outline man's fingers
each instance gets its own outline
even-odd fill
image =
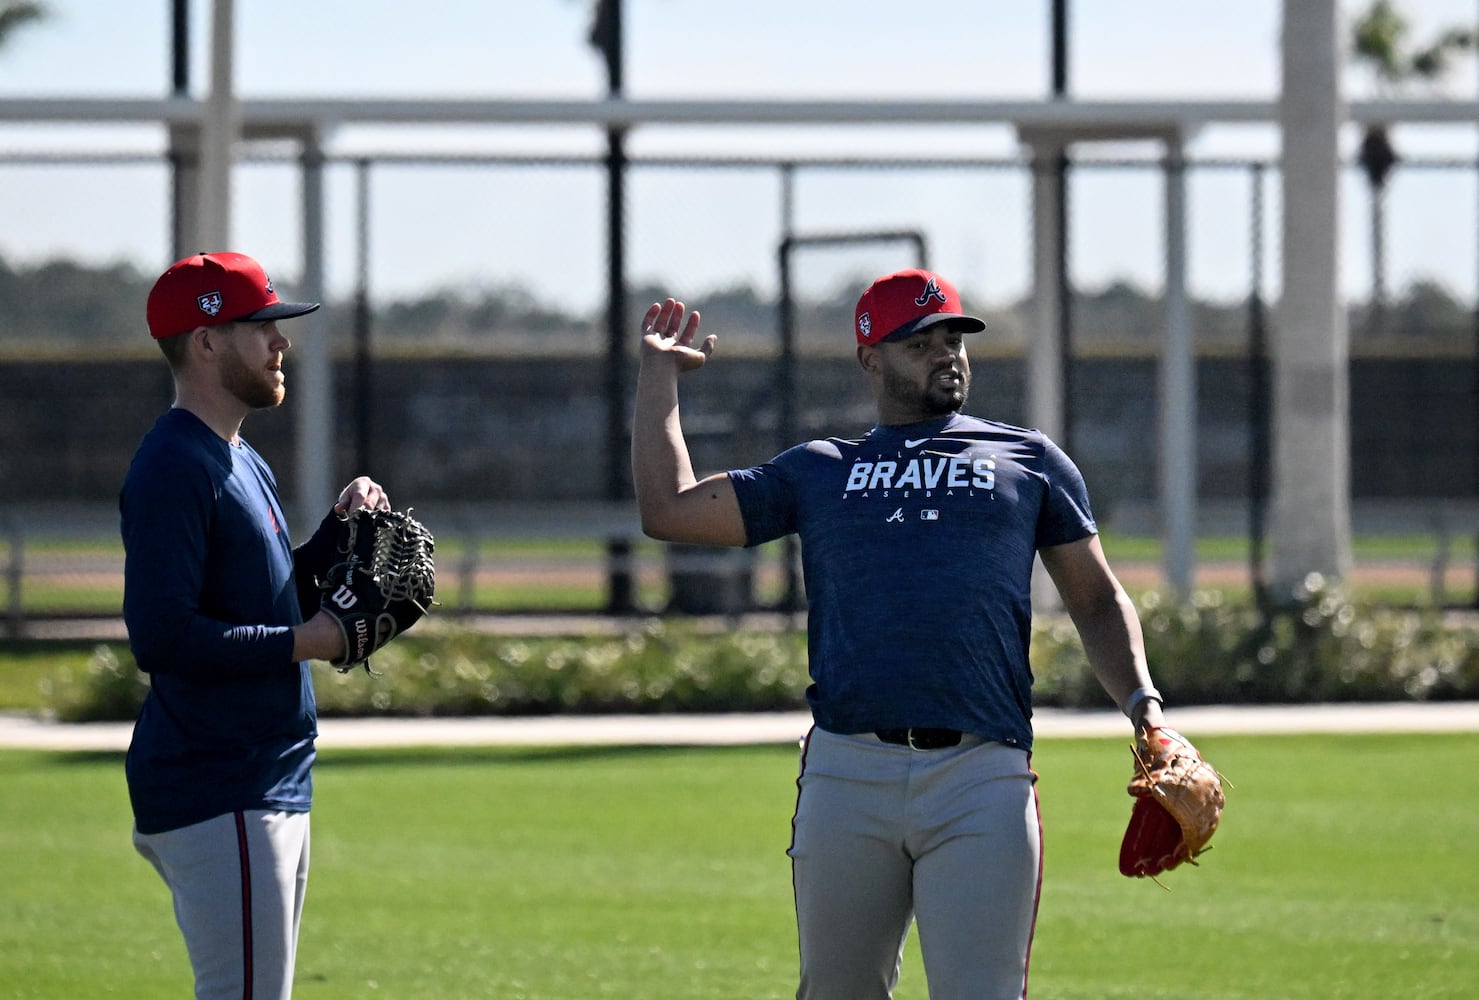
[[[677,338],[677,342],[684,346],[691,346],[695,335],[700,325],[701,313],[696,310],[688,315],[687,321]],[[681,316],[682,304],[677,302],[678,315]]]
[[[676,338],[680,336],[686,308],[682,302],[669,298],[661,303],[654,303],[648,310],[643,319],[643,332],[656,334],[665,338]],[[694,313],[690,317],[690,324],[694,323]]]
[[[643,316],[642,333],[649,348],[665,352],[673,352],[685,357],[681,364],[682,370],[698,367],[713,353],[717,340],[716,335],[708,335],[695,346],[694,342],[701,324],[701,313],[696,310],[689,312],[682,301],[669,298],[662,302],[652,304]]]
[[[391,509],[388,493],[377,483],[367,477],[357,477],[344,489],[335,505],[335,510],[342,514],[349,514],[359,509]]]
[[[682,324],[685,308],[682,302],[669,298],[664,302],[658,318],[658,330],[664,337],[671,337],[676,336]]]

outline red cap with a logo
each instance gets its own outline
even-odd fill
[[[301,316],[319,308],[319,303],[290,303],[280,301],[270,279],[257,261],[243,254],[230,252],[208,253],[201,252],[176,262],[156,282],[148,297],[146,309],[148,327],[153,339],[164,339],[204,326],[217,326],[240,321],[259,322]]]
[[[855,311],[855,334],[859,344],[872,345],[888,340],[901,339],[935,323],[947,322],[962,332],[971,333],[985,330],[985,322],[963,313],[959,293],[951,283],[934,272],[915,268],[898,271],[875,280],[860,298]]]

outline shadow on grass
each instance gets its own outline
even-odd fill
[[[449,767],[497,764],[512,766],[533,766],[597,760],[653,759],[691,752],[713,753],[728,750],[749,750],[757,746],[735,745],[699,747],[687,744],[644,744],[637,745],[477,746],[366,748],[351,747],[320,750],[316,766],[327,764],[337,770],[418,764]],[[73,767],[115,766],[122,770],[127,752],[119,750],[16,750],[14,759],[42,760],[45,764]],[[773,749],[768,743],[762,748]]]
[[[366,768],[390,765],[427,764],[455,767],[500,764],[515,766],[532,766],[596,760],[650,759],[688,752],[711,753],[728,749],[753,749],[753,747],[697,747],[682,744],[658,745],[563,746],[461,746],[376,749],[368,748],[336,748],[327,752],[320,751],[319,764],[327,762],[335,769]]]
[[[124,751],[106,750],[85,750],[81,751],[14,748],[7,748],[2,754],[17,759],[24,757],[34,761],[38,760],[43,761],[48,765],[85,766],[96,766],[102,764],[117,766],[121,770],[126,755]]]

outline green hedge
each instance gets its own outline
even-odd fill
[[[509,637],[447,627],[407,635],[374,657],[375,676],[318,672],[317,693],[321,715],[423,716],[750,711],[802,709],[807,681],[805,632],[730,630],[711,635],[687,620],[653,618],[620,635],[582,638]],[[1285,606],[1272,611],[1225,602],[1217,592],[1201,592],[1186,606],[1170,606],[1150,591],[1139,599],[1148,656],[1157,685],[1172,705],[1479,699],[1479,615],[1358,606],[1314,576]],[[84,670],[61,670],[46,678],[44,696],[50,711],[68,721],[132,719],[146,690],[146,678],[134,668],[124,646],[99,646]],[[1111,703],[1088,670],[1073,624],[1059,616],[1039,616],[1032,642],[1036,705],[1073,708],[1105,708]]]

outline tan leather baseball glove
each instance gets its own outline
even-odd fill
[[[1162,727],[1141,731],[1132,750],[1135,772],[1126,790],[1136,800],[1120,849],[1119,866],[1122,874],[1129,877],[1153,877],[1186,862],[1194,864],[1218,827],[1225,802],[1220,775],[1183,736],[1174,730]]]

